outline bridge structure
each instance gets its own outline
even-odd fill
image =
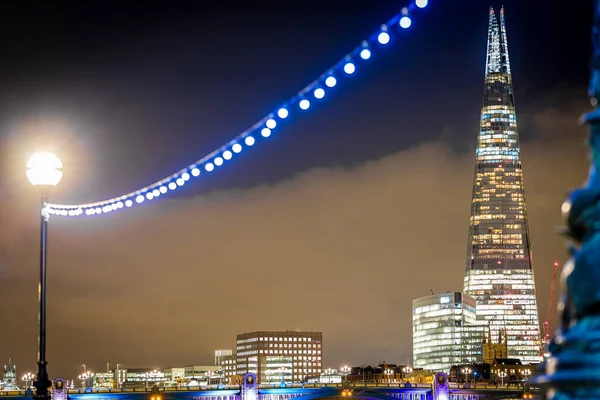
[[[397,400],[450,400],[507,399],[537,398],[537,390],[524,392],[523,387],[515,386],[482,385],[478,387],[468,388],[452,387],[444,373],[439,373],[432,385],[413,385],[409,387],[396,384],[369,384],[365,385],[331,384],[290,384],[283,386],[256,384],[256,374],[246,374],[241,385],[227,386],[219,388],[180,387],[123,389],[61,390],[65,386],[56,384],[61,378],[56,379],[53,388],[53,400],[283,400],[296,399],[301,400],[324,399],[349,399],[380,400],[392,399]],[[9,400],[30,400],[32,395],[31,391],[0,391],[0,398],[5,397]]]

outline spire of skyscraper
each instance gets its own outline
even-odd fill
[[[510,74],[510,65],[508,53],[506,30],[504,14],[504,8],[502,7],[500,11],[500,26],[499,24],[494,9],[490,7],[488,32],[487,51],[486,74],[487,75],[491,73],[505,73]]]
[[[511,358],[519,358],[525,363],[540,363],[540,334],[530,244],[515,108],[506,37],[504,9],[500,10],[500,26],[493,9],[490,10],[484,94],[477,148],[464,287],[464,291],[477,300],[477,319],[489,324],[493,332],[499,334],[502,328],[508,341],[508,353]]]

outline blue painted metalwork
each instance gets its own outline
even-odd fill
[[[575,242],[570,247],[571,257],[563,268],[561,279],[565,288],[559,306],[561,317],[560,327],[549,346],[550,356],[543,368],[543,372],[535,377],[532,382],[543,387],[543,399],[565,400],[570,399],[600,399],[600,149],[600,110],[598,106],[600,98],[600,0],[596,0],[595,21],[592,37],[594,49],[591,66],[591,77],[589,91],[592,102],[596,109],[585,115],[582,121],[589,126],[588,144],[590,148],[591,166],[588,179],[584,186],[572,192],[561,208],[568,227],[564,233]]]

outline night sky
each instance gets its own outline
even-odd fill
[[[214,348],[235,348],[235,334],[257,330],[314,330],[324,332],[324,367],[385,361],[403,363],[411,356],[411,299],[434,292],[462,289],[478,120],[482,99],[489,4],[479,0],[448,1],[431,0],[429,9],[415,14],[411,29],[393,34],[393,45],[374,52],[373,58],[310,112],[295,115],[267,141],[175,195],[131,210],[102,217],[52,218],[50,228],[48,314],[48,355],[50,376],[75,377],[82,363],[97,371],[109,362],[131,367],[164,367],[211,363]],[[35,369],[37,346],[37,284],[39,240],[38,193],[25,179],[25,160],[38,149],[52,150],[64,161],[64,178],[51,197],[55,203],[74,203],[96,201],[133,191],[180,169],[236,136],[317,77],[407,4],[409,0],[265,2],[232,1],[95,2],[20,1],[0,5],[0,321],[0,363],[12,356],[21,373]],[[541,320],[547,313],[552,261],[565,261],[565,240],[556,234],[565,192],[581,184],[587,172],[585,132],[576,121],[589,107],[586,90],[590,49],[591,4],[555,7],[542,0],[504,0],[513,75]]]

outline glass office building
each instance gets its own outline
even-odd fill
[[[484,335],[487,328],[485,325],[477,325],[476,316],[476,301],[472,297],[459,292],[449,292],[442,294],[437,294],[426,296],[413,300],[413,360],[415,368],[421,368],[433,371],[444,371],[449,372],[452,365],[482,362],[482,347]]]
[[[500,9],[499,22],[493,9],[490,8],[487,56],[484,94],[477,148],[464,287],[464,292],[472,296],[477,301],[477,319],[490,325],[494,336],[502,329],[506,329],[508,337],[508,357],[521,359],[522,363],[536,363],[541,361],[540,350],[540,334],[532,262],[515,107],[504,16],[504,9]]]

